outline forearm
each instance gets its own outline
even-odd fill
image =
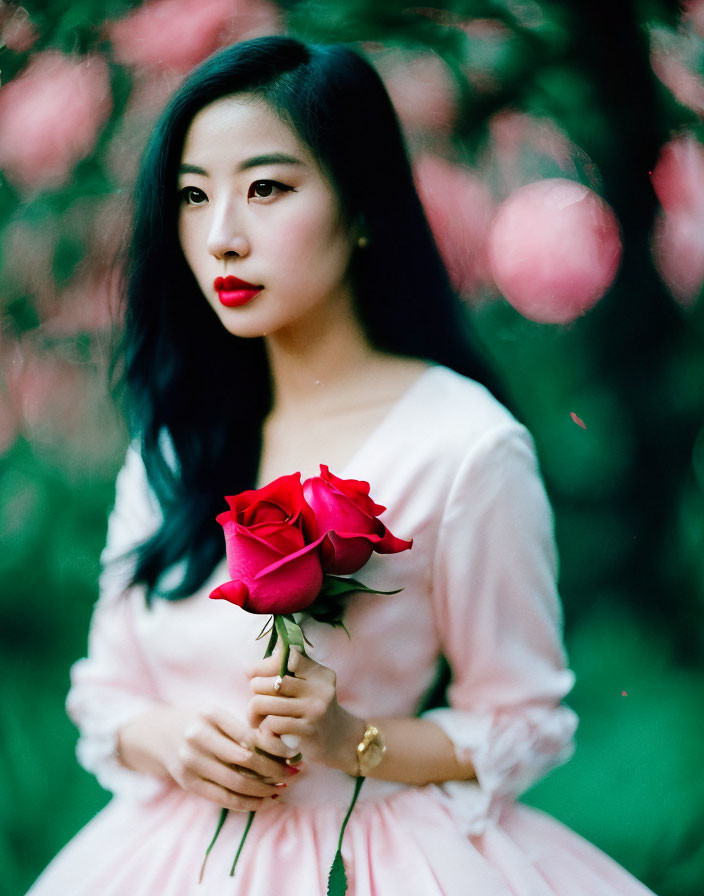
[[[382,732],[386,745],[386,750],[380,763],[368,773],[369,777],[415,785],[421,785],[452,780],[470,780],[476,777],[472,764],[459,762],[452,742],[442,729],[430,720],[413,718],[370,718],[364,720],[345,712],[341,724],[340,744],[333,764],[350,775],[357,775],[356,747],[362,739],[367,722],[373,724]]]

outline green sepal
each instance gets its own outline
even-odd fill
[[[321,598],[334,597],[339,597],[351,592],[360,592],[372,594],[395,595],[404,589],[396,589],[387,591],[371,588],[354,579],[325,574],[323,584],[320,595]]]
[[[305,640],[301,627],[291,615],[275,615],[275,627],[285,646],[289,648],[293,646],[297,647],[306,657]]]
[[[271,623],[270,636],[264,656],[264,658],[270,657],[273,653],[278,640],[278,632],[275,623],[275,617],[272,617]]]

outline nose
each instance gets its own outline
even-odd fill
[[[224,260],[231,258],[240,257],[249,253],[250,247],[241,216],[236,213],[231,203],[227,202],[215,209],[208,235],[207,244],[208,251],[217,259]]]

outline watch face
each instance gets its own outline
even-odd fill
[[[372,769],[378,765],[382,758],[386,749],[382,736],[378,730],[374,728],[373,732],[369,732],[372,736],[368,739],[365,733],[364,749],[359,752],[359,761],[360,771],[364,773]]]

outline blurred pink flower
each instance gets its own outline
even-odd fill
[[[692,30],[681,28],[677,31],[654,26],[650,31],[651,44],[650,57],[651,67],[658,78],[670,91],[678,102],[700,114],[704,113],[704,81],[697,71],[698,60],[701,55],[701,38]]]
[[[7,383],[10,400],[25,435],[29,438],[49,439],[74,436],[81,422],[84,388],[80,368],[53,353],[39,350],[26,340],[12,345],[8,356]]]
[[[14,443],[18,434],[18,429],[16,417],[14,411],[6,397],[0,392],[0,455],[4,454]]]
[[[124,64],[151,69],[171,69],[185,73],[221,46],[246,38],[278,32],[282,26],[276,6],[266,0],[148,0],[119,20],[107,24],[107,34],[113,45],[116,60]]]
[[[576,155],[583,155],[551,119],[534,117],[528,114],[506,109],[493,115],[489,120],[488,127],[490,140],[487,149],[488,158],[482,164],[494,170],[497,185],[504,195],[528,183],[534,182],[536,177],[545,176],[546,165],[554,171],[555,164],[563,174],[576,174],[574,159]]]
[[[74,362],[63,356],[62,352],[69,354],[75,350],[70,340],[50,348],[38,338],[24,337],[21,342],[3,345],[3,361],[7,374],[7,397],[19,430],[34,445],[58,454],[62,465],[77,464],[82,469],[115,463],[115,454],[119,451],[122,437],[116,415],[108,399],[104,373],[98,363]]]
[[[16,52],[24,52],[31,48],[38,36],[27,11],[24,7],[18,7],[0,2],[0,47],[4,46]]]
[[[7,385],[11,351],[10,344],[0,331],[0,455],[6,452],[14,443],[19,433],[19,420],[17,410],[12,400]]]
[[[382,78],[404,128],[410,132],[433,132],[441,134],[451,134],[457,115],[457,91],[448,67],[439,56],[433,53],[408,54],[397,50],[380,52],[373,60]]]
[[[704,147],[694,136],[684,135],[671,140],[663,147],[652,175],[653,186],[663,210],[657,217],[653,232],[652,251],[658,272],[677,300],[686,306],[696,298],[704,281]]]
[[[700,36],[704,36],[704,0],[683,0],[682,4],[683,14],[683,20],[690,23],[694,29]]]
[[[489,237],[489,257],[495,283],[507,300],[526,318],[545,323],[567,323],[591,308],[603,295],[615,277],[620,262],[621,244],[618,223],[609,206],[591,190],[581,184],[555,177],[521,187],[501,204],[491,227]]]
[[[99,130],[110,115],[112,102],[107,64],[103,58],[94,55],[81,59],[51,50],[37,54],[19,76],[0,88],[0,166],[14,182],[27,188],[56,187],[66,180],[74,165],[93,149]]]
[[[118,306],[119,270],[96,265],[91,267],[86,266],[77,273],[62,291],[49,316],[43,321],[42,328],[44,335],[51,337],[73,335],[80,333],[97,333],[109,330],[112,325],[117,322]]]
[[[500,76],[502,57],[506,49],[515,39],[514,32],[499,20],[484,18],[477,18],[457,23],[452,26],[464,32],[467,38],[461,68],[473,89],[479,93],[493,93],[500,87]]]
[[[475,173],[436,156],[423,155],[414,163],[414,172],[419,193],[432,231],[456,292],[466,296],[475,292],[489,280],[487,249],[487,237],[489,225],[495,210],[493,199],[487,186]]]
[[[7,223],[2,233],[3,281],[7,292],[31,294],[41,301],[50,303],[55,298],[55,285],[52,277],[47,275],[52,268],[54,253],[59,234],[56,219],[47,215],[43,217],[39,225],[32,226],[21,218]]]

